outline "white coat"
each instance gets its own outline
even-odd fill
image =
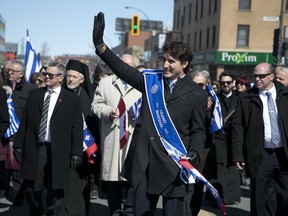
[[[115,75],[111,75],[100,80],[99,84],[95,92],[94,98],[92,104],[92,109],[93,113],[101,119],[101,139],[100,143],[102,156],[100,176],[101,180],[108,181],[118,181],[125,180],[120,176],[129,148],[135,124],[131,117],[128,111],[128,141],[126,145],[120,150],[120,137],[119,118],[112,121],[109,119],[109,115],[113,109],[117,109],[120,98],[122,96],[126,106],[127,111],[142,95],[141,93],[129,85],[124,83]]]

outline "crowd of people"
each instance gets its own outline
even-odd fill
[[[190,65],[193,55],[188,45],[182,42],[170,41],[163,45],[163,71],[146,69],[145,65],[136,65],[132,55],[125,54],[119,58],[106,45],[103,40],[105,25],[104,14],[100,12],[94,19],[93,40],[97,55],[103,60],[97,65],[92,82],[89,77],[89,69],[87,65],[77,60],[70,59],[66,66],[57,62],[53,62],[34,73],[29,83],[25,78],[25,65],[20,61],[8,61],[3,65],[0,78],[0,198],[7,197],[12,182],[13,188],[13,206],[19,206],[27,198],[30,216],[53,215],[76,215],[83,216],[89,214],[90,200],[98,198],[100,192],[106,194],[110,213],[114,216],[123,215],[128,216],[154,215],[159,197],[162,197],[163,215],[172,216],[199,215],[205,183],[192,171],[182,172],[184,168],[194,166],[217,190],[221,200],[226,206],[241,203],[241,185],[249,186],[251,193],[251,216],[272,215],[288,215],[288,117],[287,113],[288,101],[288,68],[281,64],[274,69],[272,65],[264,62],[257,65],[250,76],[240,75],[236,77],[224,70],[220,75],[218,81],[211,81],[209,72],[205,70],[191,70]],[[83,149],[84,131],[86,125],[98,145],[90,155]],[[7,132],[11,127],[11,104],[6,103],[11,99],[13,103],[14,111],[20,127],[11,136]],[[220,110],[221,128],[211,132],[211,122],[214,118],[214,111],[217,105]],[[217,102],[207,90],[208,85],[215,91]],[[205,199],[213,199],[212,194],[207,190]],[[12,158],[17,166],[8,166],[8,161]]]

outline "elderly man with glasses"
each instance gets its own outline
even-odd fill
[[[24,64],[20,61],[19,61],[14,60],[5,70],[6,70],[7,78],[7,84],[11,87],[12,91],[12,99],[14,106],[14,107],[18,120],[21,121],[23,112],[28,96],[29,92],[33,89],[37,87],[36,86],[32,84],[27,82],[25,78],[25,74],[26,68]],[[12,173],[12,178],[14,193],[14,198],[13,205],[21,205],[23,201],[25,190],[25,185],[22,184],[23,180],[22,175],[20,171],[16,171]],[[17,133],[8,138],[12,143],[14,138],[16,135],[17,137]]]
[[[288,161],[287,157],[288,153],[288,148],[287,144],[288,138],[288,116],[287,112],[288,102],[288,90],[280,83],[274,80],[273,67],[267,63],[260,63],[255,68],[253,72],[254,86],[239,99],[238,104],[233,123],[232,138],[232,158],[236,166],[240,171],[242,168],[242,163],[245,161],[246,171],[251,180],[251,215],[288,215]],[[275,202],[271,203],[271,197],[275,197]]]

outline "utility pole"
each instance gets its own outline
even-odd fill
[[[282,40],[283,24],[283,18],[284,10],[283,12],[284,8],[284,0],[281,0],[280,12],[279,23],[279,28],[278,45],[277,61],[277,65],[280,65],[281,64],[282,52]]]

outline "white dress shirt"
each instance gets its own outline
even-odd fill
[[[45,136],[45,142],[51,142],[50,127],[50,120],[55,107],[57,101],[60,93],[61,91],[61,86],[57,87],[58,88],[53,89],[53,93],[51,95],[50,102],[48,110],[47,123],[47,130]],[[48,96],[48,88],[45,94],[44,99]]]
[[[276,95],[277,97],[275,85],[273,83],[273,87],[268,91],[259,91],[260,98],[262,102],[263,106],[263,111],[262,116],[263,114],[264,128],[264,144],[265,148],[275,148],[283,146],[284,145],[280,142],[279,146],[274,146],[276,145],[272,143],[271,136],[271,127],[269,114],[268,109],[268,97],[266,94],[266,92],[271,92],[271,95],[275,106],[276,112],[277,117],[278,115],[278,111],[276,103]],[[280,136],[281,138],[281,135]]]

